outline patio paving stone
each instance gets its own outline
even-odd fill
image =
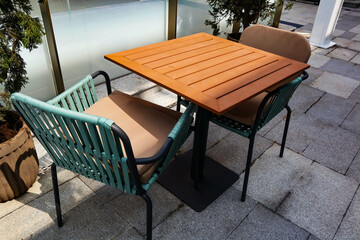
[[[35,147],[39,162],[39,169],[45,168],[51,165],[53,162],[51,158],[39,141],[36,137],[33,136],[33,139]]]
[[[333,73],[328,72],[324,72],[319,78],[312,82],[310,86],[315,88],[332,94],[340,97],[347,98],[351,95],[354,90],[360,85],[360,81],[355,80],[351,78],[345,77],[344,76]]]
[[[322,70],[335,73],[337,74],[346,76],[349,72],[351,72],[354,65],[355,64],[351,63],[341,60],[337,59],[332,59],[330,60],[322,66],[321,67]]]
[[[291,239],[293,240],[298,239],[307,240],[309,236],[309,233],[289,221],[278,215],[272,212],[266,208],[259,204],[255,208],[236,229],[230,236],[227,240],[235,240],[239,239],[256,240],[264,239],[269,240],[287,240]]]
[[[309,144],[315,140],[319,133],[323,129],[330,124],[323,122],[317,118],[310,115],[306,114],[293,113],[291,117],[288,132],[286,143],[286,147],[296,152],[300,153],[304,151]],[[285,124],[285,120],[284,120],[271,130],[265,137],[266,138],[281,144]]]
[[[358,23],[351,20],[349,20],[343,19],[345,20],[340,19],[337,24],[336,27],[336,28],[341,30],[348,31],[358,25]]]
[[[355,33],[359,33],[360,35],[360,25],[358,25],[353,28],[348,31],[350,31]]]
[[[116,236],[127,236],[129,231],[134,239],[142,239],[142,236],[135,231],[117,214],[108,206],[105,206],[99,203],[96,198],[91,198],[63,215],[65,221],[62,228],[58,228],[56,224],[48,225],[45,229],[41,229],[40,231],[33,234],[32,239],[37,240],[44,239],[57,239],[61,240],[76,239],[112,239]]]
[[[351,39],[357,35],[358,34],[350,31],[347,31],[342,34],[338,36],[341,38],[348,39]]]
[[[280,145],[275,144],[270,148],[258,159],[255,162],[251,167],[248,186],[247,195],[254,199],[273,211],[275,211],[280,204],[288,195],[311,164],[312,160],[307,159],[301,155],[291,151],[292,150],[285,149],[283,158],[279,157]],[[234,185],[237,189],[241,191],[243,186],[244,173],[242,173],[239,180]]]
[[[300,28],[302,30],[307,30],[311,31],[313,27],[313,24],[311,23],[309,23]]]
[[[341,127],[342,127],[355,133],[360,134],[360,105],[358,104],[357,104],[342,124]]]
[[[270,131],[283,120],[286,119],[286,110],[283,110],[277,115],[269,122],[262,128],[257,132],[257,136],[258,135],[264,136]]]
[[[296,90],[290,100],[289,103],[290,108],[294,111],[301,112],[305,112],[316,102],[322,97],[325,93],[317,89],[304,85],[301,84]],[[314,80],[317,81],[319,80]]]
[[[170,215],[167,219],[154,229],[153,234],[154,239],[191,240],[206,239],[225,239],[255,207],[257,203],[249,197],[245,202],[241,202],[240,199],[241,192],[232,187],[231,187],[203,211],[199,213],[186,206],[184,206],[174,213]]]
[[[282,216],[321,239],[332,239],[353,197],[358,186],[356,182],[321,165],[316,163],[313,163],[297,184],[290,194],[281,205],[277,212]]]
[[[349,13],[349,15],[354,16],[360,17],[360,12],[357,11],[353,11]]]
[[[109,206],[123,218],[132,226],[136,228],[143,236],[146,232],[146,206],[145,202],[141,197],[130,194],[122,193],[120,195],[110,202],[105,204],[105,205]],[[155,183],[148,192],[148,194],[152,201],[153,207],[153,228],[163,221],[165,219],[173,212],[177,210],[182,204],[180,200],[162,187],[159,184]]]
[[[107,93],[107,88],[105,83],[101,83],[101,84],[95,86],[95,88],[96,94],[98,99],[101,99],[109,95]]]
[[[345,48],[349,46],[353,41],[348,39],[337,37],[331,41],[333,41],[333,42],[337,43],[336,46],[341,47],[345,47]]]
[[[324,71],[320,69],[312,67],[311,67],[307,69],[306,70],[306,71],[309,75],[308,79],[307,79],[303,81],[302,82],[300,86],[303,85],[309,85],[321,75]]]
[[[346,176],[348,176],[360,183],[360,152],[358,152],[357,155],[352,162],[347,172],[346,171]]]
[[[135,96],[154,103],[163,106],[167,107],[172,105],[176,103],[177,99],[177,95],[159,86],[156,86],[146,91],[135,94]]]
[[[358,34],[351,39],[351,40],[356,41],[360,41],[360,33],[356,33]]]
[[[31,188],[29,188],[26,194],[24,194],[17,198],[0,204],[0,218],[1,218],[10,213],[36,199],[51,191],[54,188],[52,187],[51,172],[46,170],[44,173],[40,173],[37,179],[34,183]],[[68,181],[76,177],[74,173],[67,170],[61,168],[57,168],[58,182],[59,186]]]
[[[207,149],[209,149],[212,147],[223,138],[231,133],[230,131],[211,122],[209,124],[208,138],[207,141]],[[194,135],[192,132],[191,134],[186,141],[182,146],[178,152],[179,154],[187,152],[187,151],[192,149],[193,145],[193,141]]]
[[[355,102],[360,103],[360,86],[358,86],[353,92],[348,99],[349,100]]]
[[[331,52],[335,50],[336,48],[336,46],[328,48],[327,49],[321,48],[320,47],[316,49],[311,53],[315,54],[326,55]]]
[[[310,44],[310,47],[312,52],[317,49],[318,49],[318,47],[314,45]]]
[[[124,92],[131,95],[138,93],[153,87],[157,85],[156,84],[136,74],[132,73],[133,74],[126,75],[112,81],[111,82],[111,87],[119,91]]]
[[[308,64],[312,66],[312,67],[319,68],[329,61],[331,58],[329,57],[317,54],[312,54],[308,62]]]
[[[339,36],[345,32],[345,31],[339,29],[335,29],[333,32],[332,36],[336,37]]]
[[[360,42],[356,41],[355,41],[349,45],[348,48],[353,50],[360,51]]]
[[[56,213],[54,201],[54,193],[51,191],[6,216],[1,218],[0,231],[0,240],[3,235],[7,239],[23,239],[28,238],[33,234],[40,231],[49,225],[54,224],[54,220],[56,217]],[[62,213],[64,214],[89,198],[95,194],[83,183],[77,177],[59,187]],[[9,231],[9,229],[18,229],[21,225],[21,231]],[[64,222],[68,221],[64,217]]]
[[[79,175],[79,179],[82,181],[95,193],[95,197],[97,198],[100,203],[104,204],[111,201],[112,200],[121,194],[123,194],[121,190],[114,187],[112,187],[101,182]]]
[[[336,49],[330,52],[327,56],[343,60],[348,61],[354,57],[358,52],[356,51],[351,50],[343,48],[336,48]]]
[[[355,21],[359,19],[357,18],[359,17],[348,14],[343,15],[340,19],[342,20]]]
[[[360,65],[356,64],[355,64],[351,70],[351,71],[346,74],[345,76],[355,79],[359,81],[360,81]]]
[[[355,107],[355,103],[347,100],[341,97],[336,96],[328,93],[326,93],[317,103],[313,105],[307,113],[326,122],[328,122],[332,124],[339,125],[344,121],[346,117],[351,111]]]
[[[331,127],[327,128],[324,128],[318,135],[315,141],[311,142],[310,144],[303,153],[303,155],[315,161],[340,173],[344,174],[349,167],[352,161],[360,148],[360,136],[349,131],[341,128],[336,128]]]
[[[247,156],[248,150],[249,140],[235,133],[231,133],[221,141],[213,147],[207,151],[207,155],[231,170],[238,174],[244,171],[246,163]],[[272,144],[272,142],[266,139],[261,136],[256,136],[254,146],[252,160],[253,161],[266,151]]]
[[[334,240],[356,240],[360,239],[360,227],[359,229],[360,223],[360,191],[358,190],[342,222],[338,231],[335,236]]]
[[[309,238],[307,239],[310,240],[319,240],[319,238],[315,237],[315,236],[310,234]]]
[[[357,64],[360,64],[360,54],[358,53],[355,57],[350,60],[350,62]]]

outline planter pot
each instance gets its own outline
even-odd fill
[[[227,39],[235,42],[239,42],[240,36],[241,38],[241,33],[228,33],[227,35]]]
[[[0,202],[7,201],[19,196],[27,191],[35,181],[37,177],[39,164],[33,140],[30,131],[24,122],[23,125],[14,137],[0,144]]]

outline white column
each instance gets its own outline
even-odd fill
[[[316,46],[323,48],[329,48],[337,43],[331,42],[332,34],[335,28],[341,9],[344,0],[321,0],[319,5],[311,35],[310,39],[310,43]]]

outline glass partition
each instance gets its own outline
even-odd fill
[[[48,100],[56,95],[54,82],[51,70],[51,64],[49,58],[48,50],[45,37],[43,37],[43,43],[35,49],[30,52],[26,49],[21,51],[21,54],[26,64],[27,75],[30,81],[25,86],[21,92],[28,95],[35,97],[41,100]],[[39,6],[37,0],[30,0],[33,8],[32,16],[41,18]]]
[[[55,36],[64,80],[65,88],[69,87],[88,74],[100,70],[104,70],[113,78],[120,76],[128,72],[113,63],[104,59],[104,55],[153,43],[166,40],[166,7],[165,0],[140,1],[132,0],[108,0],[104,1],[92,0],[72,0],[64,1],[54,0],[49,2]]]
[[[166,27],[167,17],[167,5],[165,0],[151,0],[147,1],[127,0],[49,0],[49,4],[54,31],[65,88],[70,87],[85,76],[98,70],[104,70],[113,78],[126,74],[128,71],[104,59],[104,55],[115,52],[163,41],[167,39],[167,31]],[[27,64],[29,82],[23,91],[24,93],[42,100],[46,100],[55,96],[55,89],[45,37],[44,42],[41,46],[30,53],[23,50],[22,54]],[[32,16],[41,17],[38,0],[31,0],[34,10]],[[95,83],[103,81],[100,77]]]

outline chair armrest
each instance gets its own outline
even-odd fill
[[[305,80],[309,77],[309,74],[305,71],[304,70],[301,77],[303,82]]]
[[[112,93],[111,88],[110,78],[109,77],[107,73],[101,70],[100,70],[98,71],[97,71],[92,74],[91,75],[91,76],[94,80],[97,76],[101,75],[104,76],[107,89],[107,92],[109,96]]]
[[[140,164],[150,164],[158,161],[162,161],[167,155],[173,143],[173,139],[169,137],[168,137],[165,142],[161,148],[154,156],[146,158],[136,158],[135,160],[137,165]]]

